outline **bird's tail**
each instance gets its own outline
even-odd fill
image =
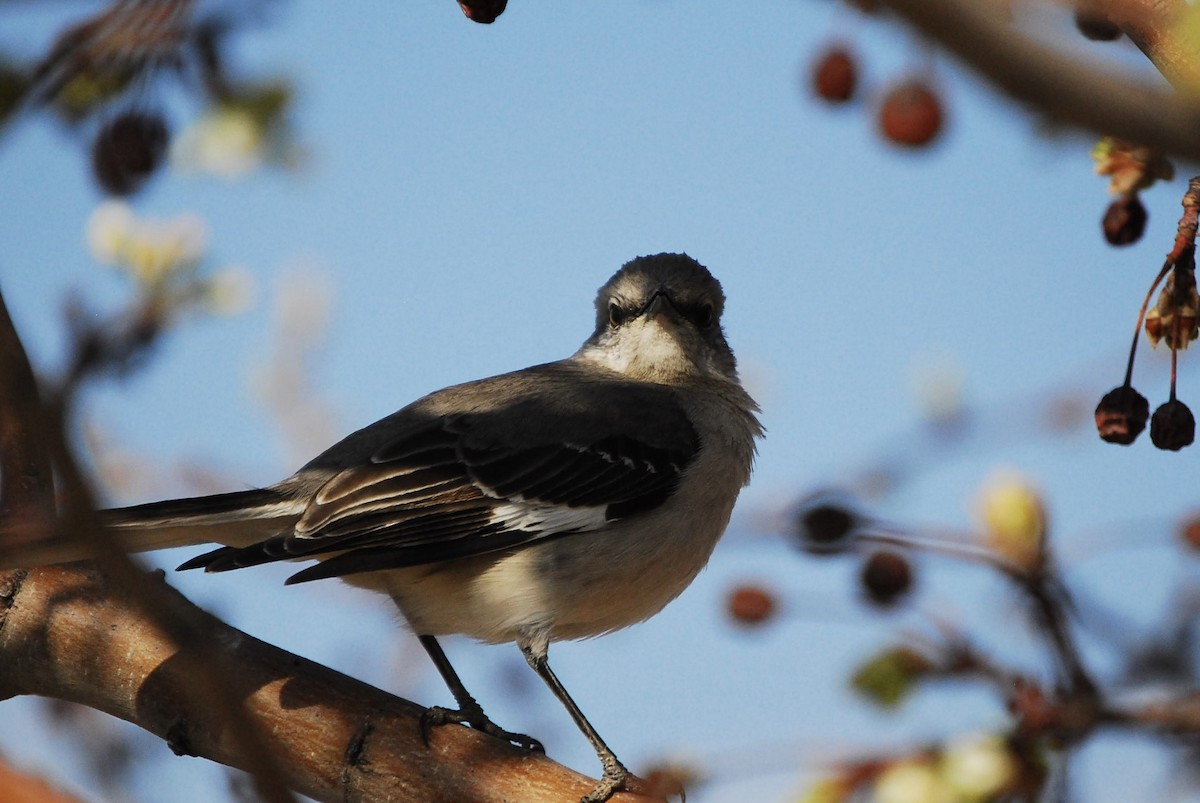
[[[157,502],[101,511],[100,516],[106,533],[126,552],[140,552],[189,545],[216,543],[241,547],[288,530],[303,512],[303,502],[280,490],[268,488]],[[34,541],[18,540],[0,524],[0,569],[47,565],[89,558],[93,554],[85,539],[45,538]]]

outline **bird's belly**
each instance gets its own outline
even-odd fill
[[[686,512],[697,508],[684,505],[674,509],[685,512],[682,520],[656,512],[622,522],[602,531],[565,535],[509,552],[457,560],[430,566],[353,576],[345,579],[390,594],[415,632],[430,635],[462,634],[490,643],[513,641],[537,633],[551,640],[579,639],[603,634],[640,622],[657,613],[686,588],[706,563],[729,518],[732,500],[728,506],[707,507],[704,519]]]

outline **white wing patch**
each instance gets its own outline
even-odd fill
[[[491,512],[491,522],[500,525],[509,530],[549,533],[591,531],[601,529],[608,524],[605,515],[607,506],[570,507],[563,505],[523,500],[518,496],[494,506]]]

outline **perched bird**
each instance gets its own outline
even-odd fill
[[[347,437],[283,481],[267,488],[146,504],[104,512],[106,527],[127,549],[140,550],[209,542],[225,544],[180,566],[221,572],[281,560],[318,559],[287,582],[334,577],[390,595],[411,626],[457,700],[457,709],[430,708],[423,725],[461,722],[529,749],[542,749],[535,739],[498,728],[467,691],[435,638],[460,633],[485,642],[516,642],[531,667],[553,691],[596,750],[604,776],[584,801],[597,803],[625,785],[629,773],[589,723],[548,665],[548,644],[611,632],[651,617],[682,591],[704,566],[729,520],[738,492],[749,480],[759,427],[756,404],[739,383],[735,361],[720,324],[725,299],[720,285],[702,265],[683,254],[660,254],[630,260],[598,291],[595,332],[567,359],[440,390]]]

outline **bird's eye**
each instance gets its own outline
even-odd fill
[[[624,323],[628,317],[628,312],[615,302],[609,305],[608,312],[610,326],[617,327]]]
[[[712,305],[707,303],[688,308],[685,315],[695,326],[701,329],[705,329],[709,327],[713,324],[715,319],[714,312]]]

